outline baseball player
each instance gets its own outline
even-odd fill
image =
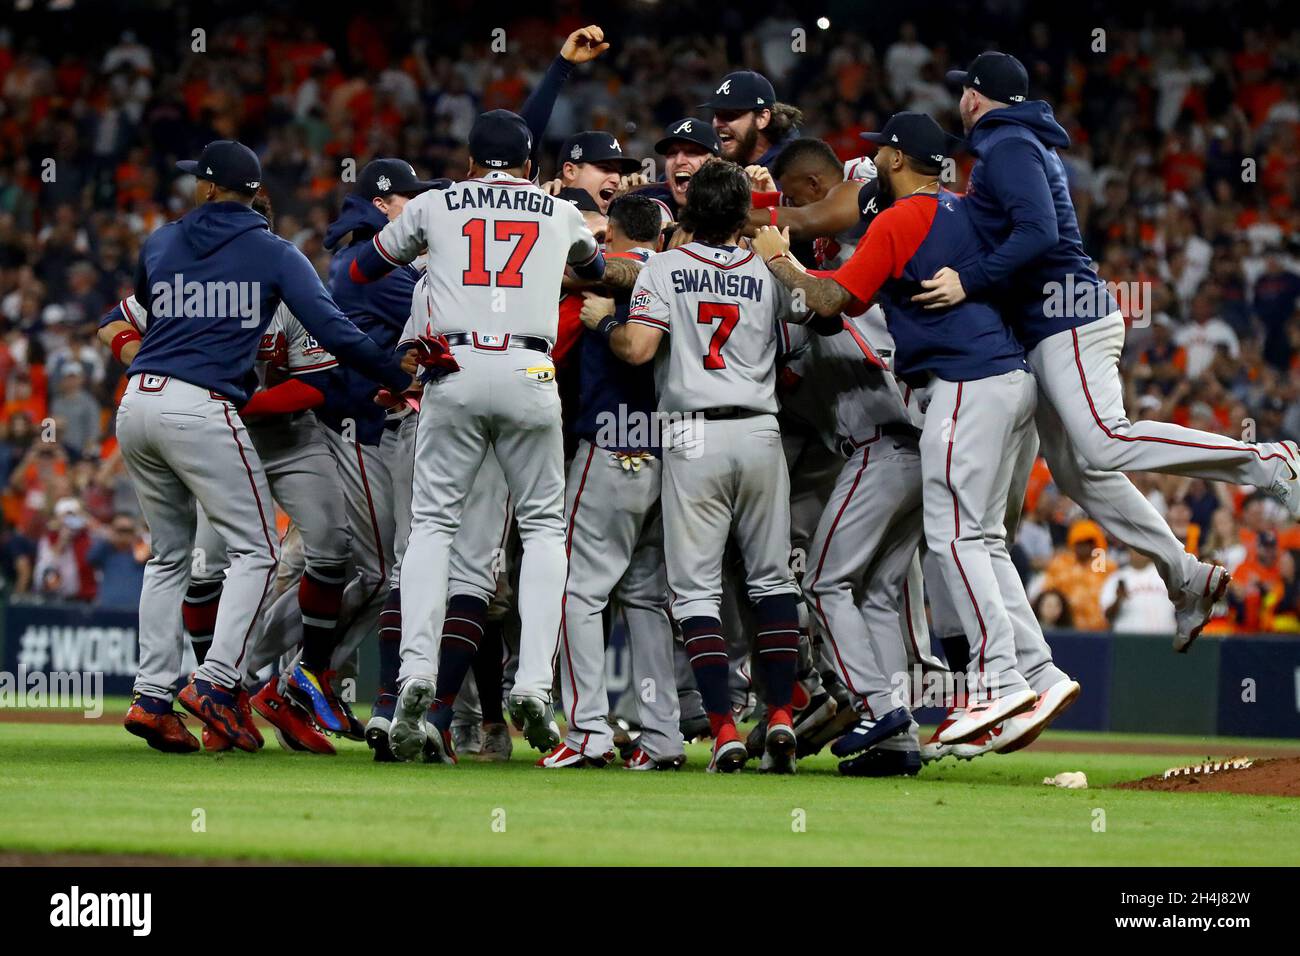
[[[509,486],[523,543],[519,601],[522,624],[520,662],[508,706],[534,748],[547,753],[560,743],[550,698],[566,567],[563,514],[563,456],[558,394],[548,353],[556,333],[560,283],[567,263],[582,278],[607,280],[615,287],[629,287],[638,268],[626,259],[607,263],[576,207],[548,195],[530,182],[532,135],[519,115],[496,109],[477,118],[470,136],[470,179],[449,188],[419,195],[354,259],[349,276],[359,284],[371,282],[428,250],[428,279],[442,336],[423,392],[417,435],[411,533],[402,585],[401,689],[389,735],[395,753],[408,759],[422,750],[430,734],[424,718],[436,695],[437,649],[445,608],[450,544],[461,522],[465,499],[489,447],[494,448]]]
[[[798,641],[797,587],[789,566],[789,484],[776,417],[775,370],[779,323],[791,317],[790,298],[766,273],[759,259],[735,245],[750,205],[749,181],[741,167],[722,161],[705,164],[693,177],[681,221],[693,233],[693,241],[652,258],[638,281],[626,324],[608,320],[601,327],[616,357],[636,366],[655,358],[660,412],[680,418],[670,424],[670,446],[665,451],[662,493],[667,573],[674,606],[715,739],[710,772],[735,772],[742,768],[748,755],[735,727],[727,685],[727,653],[719,619],[723,551],[733,533],[744,561],[749,598],[757,625],[757,649],[768,704],[765,746],[775,772],[795,771],[795,743],[791,714]]]
[[[458,754],[450,731],[455,703],[486,633],[489,607],[497,593],[497,578],[511,518],[510,495],[495,453],[489,449],[467,498],[462,523],[453,540],[449,565],[449,595],[440,648],[435,698],[428,714],[428,724],[440,733],[429,737],[424,756],[432,762],[456,763]],[[388,735],[397,701],[398,662],[385,660],[380,673],[381,694],[366,728],[366,739],[379,763],[396,759]],[[400,595],[400,576],[411,528],[411,496],[399,494],[396,507],[395,562],[390,583],[390,596],[381,619],[381,639],[392,641],[391,632],[396,629],[399,648],[402,623],[400,603],[394,608],[393,594]],[[400,354],[409,349],[422,350],[437,334],[434,324],[435,311],[426,273],[421,275],[412,295],[411,316],[396,348]],[[407,415],[398,431],[398,452],[391,465],[398,489],[413,486],[418,417]],[[510,748],[504,723],[494,722],[487,732],[494,737],[493,746]],[[419,408],[419,392],[400,397],[408,407]]]
[[[261,166],[252,150],[234,141],[216,141],[205,147],[198,160],[180,162],[177,168],[196,177],[194,211],[154,232],[141,247],[134,294],[149,316],[144,333],[126,329],[112,340],[116,356],[133,340],[141,343],[128,368],[128,384],[117,414],[117,436],[151,533],[152,555],[146,568],[140,608],[140,667],[125,727],[159,749],[189,751],[199,746],[171,709],[171,698],[180,667],[183,639],[178,611],[189,580],[197,501],[228,547],[229,563],[210,650],[177,699],[216,734],[243,750],[256,751],[258,742],[235,698],[247,652],[256,640],[276,569],[277,549],[266,474],[236,410],[248,400],[248,386],[262,334],[282,300],[323,347],[399,391],[411,381],[398,362],[346,320],[320,282],[308,260],[292,244],[269,233],[266,219],[249,207],[261,181]]]
[[[802,112],[791,105],[777,102],[771,82],[762,74],[752,71],[735,71],[725,76],[708,101],[700,105],[713,110],[712,124],[720,140],[722,157],[744,166],[757,165],[770,168],[783,146],[802,122]]]
[[[910,302],[920,280],[937,270],[939,261],[975,262],[983,252],[960,199],[939,186],[938,175],[949,148],[949,138],[926,114],[900,113],[892,117],[881,133],[863,134],[880,146],[876,155],[882,191],[893,203],[874,221],[850,262],[828,279],[806,275],[787,256],[788,239],[771,227],[762,228],[754,244],[781,282],[804,291],[809,306],[823,316],[835,314],[854,301],[867,303],[879,293],[896,347],[895,372],[917,391],[926,416],[920,442],[926,541],[937,554],[972,645],[967,705],[940,737],[941,743],[961,743],[1034,706],[1040,691],[1047,700],[1035,717],[1045,722],[1072,702],[1080,688],[1053,664],[1046,646],[1020,641],[1012,619],[1029,607],[1019,578],[1006,552],[1004,519],[1018,454],[1032,432],[1035,390],[1022,350],[996,310],[982,302],[967,302],[938,313]]]
[[[707,121],[692,117],[686,117],[668,125],[655,146],[655,152],[664,157],[664,172],[662,180],[638,190],[638,194],[650,197],[660,204],[666,221],[676,221],[685,202],[691,178],[706,161],[721,154],[721,143],[712,125]]]
[[[641,165],[638,160],[625,156],[616,137],[607,132],[594,130],[575,133],[564,140],[558,155],[559,177],[546,185],[548,193],[569,188],[583,190],[593,198],[601,215],[606,214],[613,197],[630,183],[627,178],[640,173]]]
[[[970,218],[989,253],[962,270],[949,263],[927,282],[916,300],[929,308],[948,308],[966,298],[1009,287],[1004,306],[1024,347],[1040,391],[1037,416],[1043,451],[1057,485],[1119,540],[1155,561],[1175,603],[1178,625],[1174,648],[1186,652],[1230,583],[1227,569],[1196,561],[1170,531],[1165,520],[1121,472],[1154,471],[1258,486],[1280,499],[1294,518],[1300,517],[1300,455],[1294,442],[1246,443],[1164,422],[1127,420],[1118,368],[1125,332],[1124,317],[1085,255],[1063,163],[1056,152],[1070,141],[1045,102],[1028,100],[1028,74],[1018,60],[1003,53],[984,53],[965,71],[949,71],[948,80],[963,87],[959,110],[977,157],[968,188]]]
[[[613,759],[614,736],[607,719],[609,707],[605,683],[605,609],[613,599],[622,609],[627,623],[632,685],[641,733],[637,747],[623,765],[632,770],[675,769],[685,762],[673,668],[673,633],[669,615],[659,503],[661,463],[658,456],[653,371],[647,367],[631,367],[614,356],[603,337],[589,331],[581,343],[581,393],[575,430],[580,439],[567,484],[566,516],[569,569],[560,628],[560,686],[568,719],[566,741],[538,762],[548,768],[604,766]],[[610,206],[606,255],[647,261],[660,244],[661,216],[656,202],[638,193],[617,198]],[[627,296],[618,301],[588,293],[583,313],[584,325],[593,330],[610,317],[626,317]]]

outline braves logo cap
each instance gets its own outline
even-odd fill
[[[890,146],[909,156],[928,163],[941,164],[945,158],[955,152],[961,141],[945,132],[932,117],[925,113],[903,111],[895,114],[886,122],[883,131],[861,133],[861,138],[881,146]]]
[[[256,193],[261,186],[262,174],[259,159],[252,149],[239,142],[230,140],[217,140],[206,145],[197,160],[183,160],[176,163],[177,169],[224,188],[248,194]]]
[[[994,101],[1011,104],[1023,103],[1028,95],[1028,78],[1026,69],[1016,57],[998,52],[987,52],[977,56],[967,71],[953,70],[947,72],[946,77],[949,83],[975,89]]]
[[[522,117],[508,110],[497,109],[480,114],[470,131],[468,145],[471,158],[478,164],[491,169],[520,168],[529,157],[532,146],[531,132]]]
[[[700,106],[720,110],[733,110],[737,111],[771,109],[776,100],[774,89],[770,81],[760,73],[752,71],[738,71],[726,75],[714,92],[711,98]]]
[[[410,163],[398,158],[377,158],[367,163],[362,170],[353,189],[354,193],[368,200],[394,194],[400,194],[409,196],[446,185],[447,181],[426,181],[419,179]]]
[[[640,170],[641,163],[624,155],[621,146],[615,136],[606,131],[583,131],[572,135],[563,142],[558,158],[561,168],[565,162],[582,163],[612,163],[617,164],[622,174],[626,175]]]
[[[681,141],[694,144],[703,148],[713,155],[720,155],[721,145],[719,138],[711,123],[697,118],[687,117],[670,124],[664,130],[664,136],[655,144],[655,152],[665,156],[672,143]]]

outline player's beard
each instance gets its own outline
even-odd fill
[[[735,144],[732,160],[743,166],[755,161],[750,157],[754,157],[759,135],[759,130],[756,124],[751,124],[748,130],[743,137],[732,140]]]
[[[878,207],[883,210],[892,204],[896,196],[890,170],[881,168],[878,172]]]

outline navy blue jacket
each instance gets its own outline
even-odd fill
[[[654,452],[660,439],[654,428],[657,405],[653,363],[632,366],[615,357],[603,335],[584,330],[580,342],[579,399],[574,433],[607,451],[628,452]],[[621,295],[616,302],[615,318],[620,322],[626,322],[630,298]],[[626,256],[644,262],[649,258],[646,253],[632,253]]]
[[[948,309],[927,310],[911,298],[922,291],[920,283],[947,264],[962,274],[985,254],[966,211],[970,204],[944,189],[936,195],[916,194],[896,200],[874,219],[850,260],[833,273],[832,278],[864,304],[878,296],[895,343],[894,364],[896,375],[909,384],[921,384],[928,373],[952,382],[976,380],[1027,368],[1024,350],[993,305],[973,296]]]
[[[991,252],[959,272],[967,295],[995,297],[1022,343],[1030,350],[1047,336],[1102,318],[1117,307],[1094,270],[1084,249],[1064,167],[1055,150],[1069,146],[1068,133],[1056,122],[1049,104],[1035,100],[990,111],[974,125],[968,143],[977,157],[966,192],[966,207],[977,232]]]
[[[128,375],[148,373],[170,376],[215,392],[239,404],[246,402],[255,383],[254,363],[262,334],[282,300],[320,344],[343,362],[354,363],[375,381],[400,388],[410,381],[391,354],[358,330],[326,291],[310,262],[292,243],[271,233],[265,218],[240,202],[211,202],[200,205],[179,220],[162,227],[149,236],[141,250],[135,281],[135,297],[150,313],[139,351],[128,369]]]

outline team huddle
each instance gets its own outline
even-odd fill
[[[974,164],[965,195],[944,187],[958,141],[926,114],[899,112],[874,134],[875,154],[843,164],[826,143],[797,135],[799,113],[750,70],[724,76],[700,116],[669,123],[655,147],[664,171],[656,180],[605,131],[580,132],[564,141],[554,182],[533,178],[551,110],[568,75],[609,48],[599,27],[576,30],[519,113],[493,109],[472,124],[466,179],[425,181],[401,158],[367,163],[325,236],[332,258],[326,284],[294,244],[275,236],[257,154],[238,142],[217,140],[180,168],[195,177],[196,208],[145,241],[132,295],[103,318],[99,336],[129,368],[116,433],[152,536],[140,607],[140,668],[125,728],[164,752],[261,748],[256,711],[289,749],[330,755],[334,736],[367,741],[376,761],[509,760],[512,723],[548,768],[678,769],[691,739],[712,738],[709,771],[794,773],[799,759],[829,746],[845,776],[912,775],[928,761],[1025,748],[1081,693],[1055,662],[1009,554],[1031,469],[1041,450],[1057,486],[1121,543],[1155,562],[1177,611],[1176,651],[1187,651],[1229,586],[1228,571],[1191,556],[1124,471],[1156,471],[1254,485],[1276,496],[1300,519],[1300,452],[1294,442],[1246,443],[1168,423],[1126,419],[1118,370],[1125,320],[1085,253],[1058,149],[1070,143],[1014,56],[988,52],[951,74]],[[611,717],[604,652],[617,611],[625,626],[631,677],[625,720]],[[357,656],[377,649],[380,690],[365,724],[350,709]],[[913,712],[924,705],[947,708],[938,729],[923,743]],[[1047,306],[1060,288],[1093,288],[1074,310]],[[187,728],[173,701],[200,721],[202,744]],[[281,541],[274,506],[292,521]]]

